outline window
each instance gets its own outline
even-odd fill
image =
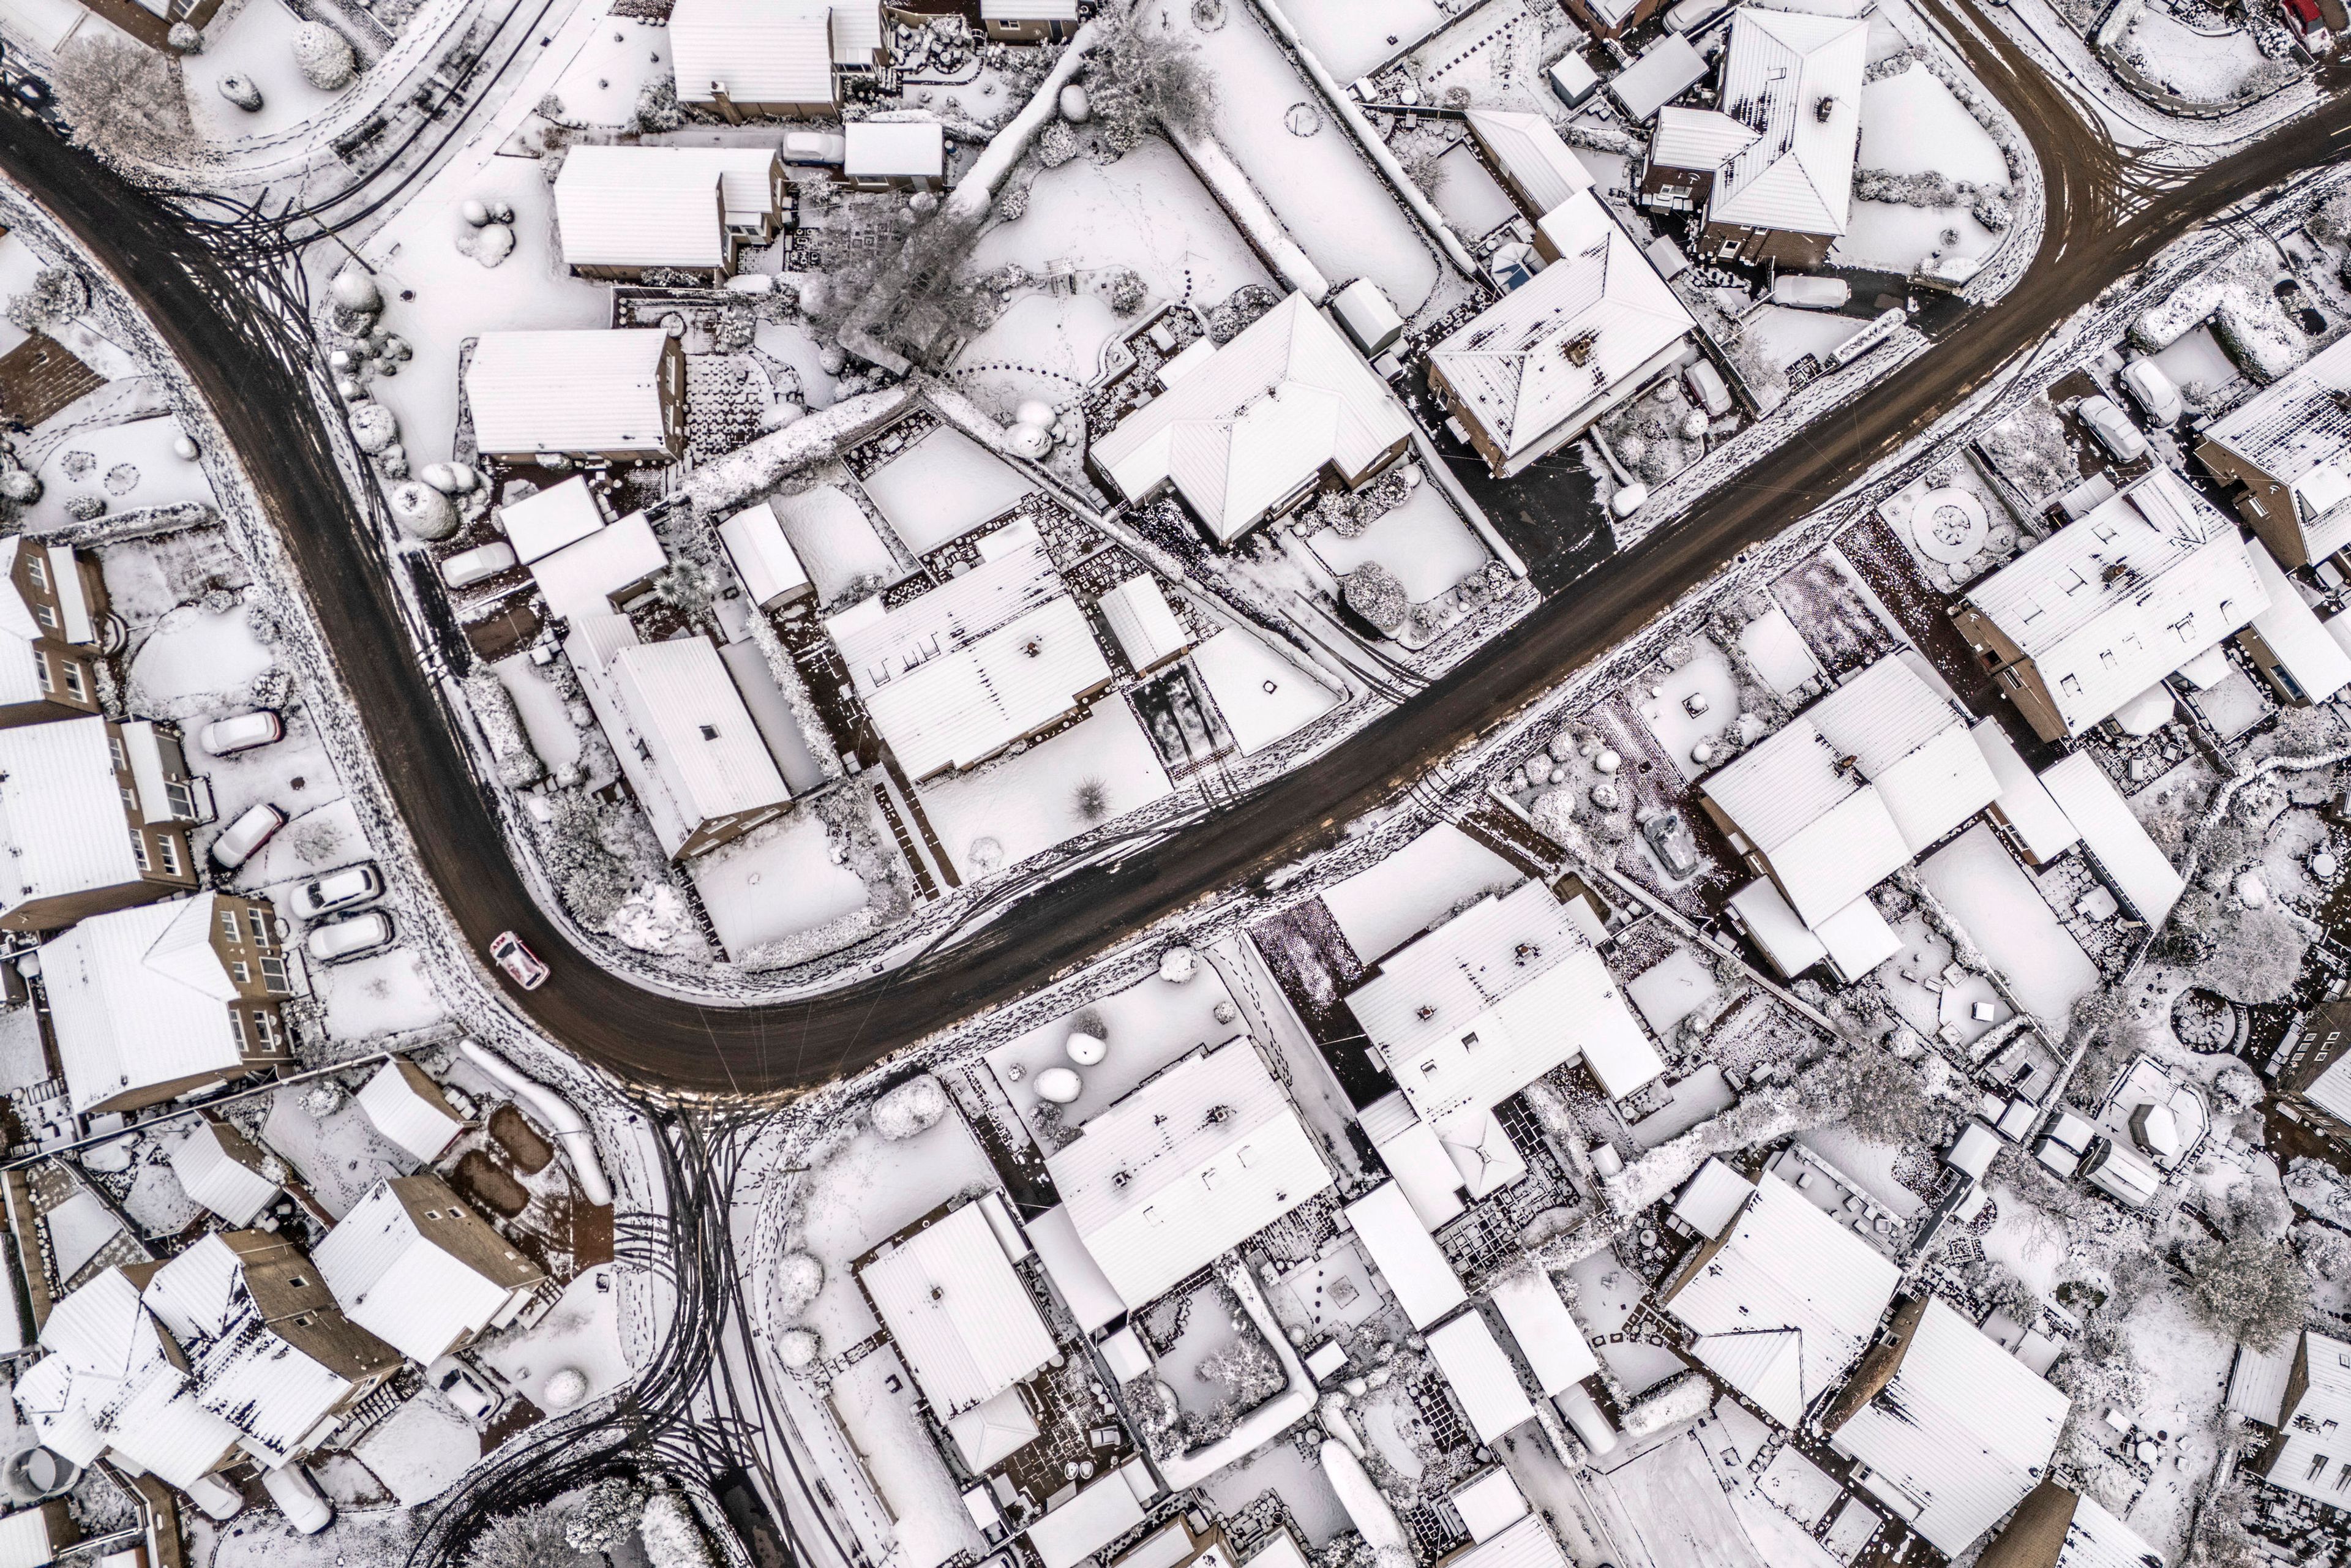
[[[45,561],[40,555],[27,551],[25,558],[28,583],[37,591],[47,591],[48,582]]]
[[[224,907],[219,912],[223,939],[235,945],[241,940],[235,912],[232,909]]]
[[[147,845],[142,835],[134,828],[130,834],[133,857],[139,870],[144,873],[152,869]]]
[[[35,617],[39,625],[47,629],[55,630],[57,624],[57,610],[47,602],[37,602],[33,606]]]
[[[230,969],[235,982],[241,986],[250,983],[251,976],[250,967],[245,960],[235,960],[231,963]]]
[[[251,941],[256,947],[269,945],[270,936],[263,913],[257,908],[248,907],[246,914]]]
[[[109,735],[109,745],[113,768],[119,772],[128,770],[127,755],[122,742],[119,735]]]
[[[165,782],[165,792],[173,818],[182,821],[193,821],[196,817],[193,794],[186,781],[172,779]]]
[[[182,874],[182,866],[177,843],[172,837],[165,835],[157,839],[157,848],[164,874],[174,876]]]
[[[229,1010],[229,1019],[235,1043],[242,1054],[247,1044],[247,1038],[243,1013],[233,1006]]]
[[[87,684],[81,665],[76,662],[64,662],[60,667],[65,688],[68,696],[78,700],[85,699],[87,695]]]
[[[256,1039],[263,1048],[274,1050],[278,1045],[279,1035],[277,1020],[274,1012],[263,1009],[254,1009],[252,1016]]]
[[[266,988],[273,994],[291,994],[285,961],[279,957],[264,956],[259,962]]]
[[[2322,1453],[2313,1458],[2309,1470],[2305,1478],[2305,1481],[2314,1481],[2322,1476],[2328,1462],[2327,1457]]]
[[[138,816],[138,802],[135,793],[129,785],[118,785],[118,790],[126,816]]]
[[[47,653],[36,649],[34,656],[38,685],[43,693],[53,693],[55,689],[55,679]]]

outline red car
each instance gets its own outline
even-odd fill
[[[491,957],[518,987],[526,990],[535,989],[544,983],[551,971],[528,949],[511,930],[499,934],[489,946],[488,951]]]

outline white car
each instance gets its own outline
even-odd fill
[[[781,156],[786,162],[839,164],[844,161],[846,149],[845,136],[841,133],[810,131],[794,131],[784,133],[780,147]]]
[[[380,895],[383,890],[382,879],[372,862],[365,862],[327,873],[294,888],[287,898],[292,913],[306,922],[337,910],[364,903]]]
[[[2152,361],[2141,359],[2126,365],[2119,380],[2131,397],[2158,426],[2168,427],[2177,423],[2185,412],[2183,396],[2170,377]]]
[[[1851,299],[1851,286],[1847,279],[1813,275],[1783,274],[1774,277],[1771,296],[1772,303],[1780,306],[1811,309],[1834,310],[1843,308]]]
[[[460,590],[475,585],[517,566],[519,559],[510,543],[497,541],[474,548],[444,558],[439,562],[439,570],[445,586],[452,590]]]
[[[520,940],[513,931],[506,931],[494,939],[488,949],[490,956],[519,988],[527,991],[538,988],[549,977],[550,971]]]
[[[276,742],[284,733],[281,718],[273,711],[263,709],[221,718],[207,725],[199,733],[199,743],[206,752],[215,757],[224,757]]]
[[[246,863],[287,821],[286,814],[270,803],[257,804],[240,816],[214,841],[211,850],[212,858],[225,870],[235,871]]]
[[[2076,412],[2082,423],[2115,460],[2129,463],[2146,455],[2147,445],[2145,436],[2113,400],[2100,394],[2084,399]]]
[[[224,1522],[235,1517],[245,1507],[245,1500],[240,1492],[215,1474],[202,1477],[182,1489],[210,1519]]]
[[[317,1534],[331,1524],[335,1511],[305,1469],[299,1464],[290,1464],[265,1472],[261,1484],[295,1531],[306,1535]]]
[[[322,964],[331,964],[371,954],[390,945],[393,938],[393,926],[390,915],[381,911],[368,911],[314,925],[306,936],[306,950],[313,960]]]

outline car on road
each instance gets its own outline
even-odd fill
[[[214,841],[211,850],[212,858],[225,870],[235,871],[245,865],[287,821],[285,812],[266,802],[252,807],[229,825]]]
[[[512,931],[506,931],[494,939],[488,948],[490,956],[520,988],[527,990],[536,989],[549,977],[549,970],[521,941]]]
[[[1667,810],[1652,816],[1641,824],[1644,836],[1661,865],[1677,880],[1687,877],[1697,871],[1699,863],[1695,841],[1680,812]]]
[[[2101,394],[2085,398],[2076,410],[2078,419],[2112,457],[2120,462],[2132,462],[2147,455],[2147,439],[2115,401]]]
[[[287,898],[292,914],[306,921],[374,899],[383,892],[382,879],[373,862],[365,862],[334,871],[296,886]]]
[[[2126,391],[2155,424],[2167,428],[2176,424],[2185,413],[2184,401],[2178,387],[2161,367],[2145,358],[2127,363],[2119,378]]]
[[[283,737],[284,727],[278,714],[267,709],[259,709],[219,718],[204,726],[197,737],[204,750],[214,757],[225,757],[273,743]]]
[[[471,1422],[479,1423],[487,1419],[502,1402],[499,1397],[474,1370],[454,1356],[444,1356],[427,1368],[427,1380],[455,1408]]]
[[[307,935],[305,947],[311,959],[321,964],[332,964],[373,954],[391,945],[395,933],[390,915],[381,911],[366,911],[315,925]]]

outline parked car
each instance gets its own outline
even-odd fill
[[[503,541],[496,541],[456,553],[441,559],[438,569],[445,586],[452,590],[461,590],[486,580],[517,566],[519,559],[512,545]]]
[[[1729,0],[1680,0],[1666,12],[1664,25],[1667,31],[1677,34],[1687,34],[1699,27],[1725,8]]]
[[[2145,455],[2148,447],[2145,436],[2113,400],[2100,394],[2084,399],[2076,410],[2079,419],[2112,457],[2120,462],[2133,462]]]
[[[1679,811],[1661,811],[1641,824],[1644,836],[1661,864],[1676,879],[1687,878],[1697,871],[1699,864],[1694,840]]]
[[[841,164],[845,157],[846,146],[845,138],[841,133],[812,131],[794,131],[784,133],[780,148],[781,156],[786,162]]]
[[[2166,427],[2175,425],[2186,411],[2179,390],[2168,374],[2149,359],[2139,359],[2126,365],[2119,377],[2125,389],[2156,425]]]
[[[292,1527],[304,1535],[315,1535],[331,1524],[335,1512],[307,1471],[300,1464],[289,1464],[264,1472],[261,1484]]]
[[[370,901],[381,894],[384,885],[373,862],[365,862],[327,873],[293,888],[287,898],[291,912],[306,922],[327,914]]]
[[[216,1475],[206,1475],[181,1489],[207,1516],[216,1521],[227,1521],[242,1511],[246,1501],[241,1493]]]
[[[306,950],[314,962],[331,964],[366,956],[390,946],[395,934],[391,915],[381,911],[367,911],[313,925],[306,938]]]
[[[549,970],[520,940],[512,931],[500,933],[489,946],[489,956],[521,989],[535,990],[548,979]]]
[[[225,757],[273,743],[283,737],[284,727],[279,716],[271,710],[260,709],[221,718],[205,725],[197,737],[204,750],[215,757]]]
[[[448,1402],[470,1421],[479,1423],[487,1419],[502,1401],[473,1369],[454,1356],[444,1356],[427,1368],[427,1380]]]
[[[1710,361],[1701,358],[1689,364],[1682,374],[1694,401],[1709,418],[1719,418],[1729,413],[1733,406],[1732,396],[1721,373]]]
[[[234,871],[245,865],[287,821],[286,814],[272,804],[263,803],[254,806],[230,824],[214,841],[210,852],[214,861],[226,870]]]
[[[1772,303],[1786,307],[1828,310],[1840,309],[1851,300],[1851,285],[1844,278],[1783,273],[1773,279],[1771,297]]]

